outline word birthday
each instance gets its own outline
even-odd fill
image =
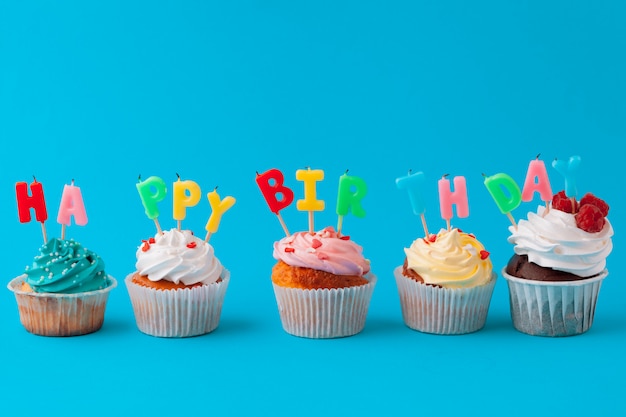
[[[261,174],[257,173],[256,182],[270,209],[277,216],[286,235],[290,234],[279,212],[293,203],[294,191],[284,185],[284,176],[282,172],[274,168]],[[367,186],[364,180],[359,177],[347,175],[347,170],[339,179],[338,193],[336,209],[338,219],[337,234],[341,234],[343,223],[343,216],[351,213],[360,218],[365,217],[365,211],[360,202],[367,193]],[[304,186],[304,198],[297,201],[296,206],[298,211],[307,211],[309,215],[309,232],[314,234],[314,225],[313,212],[318,211],[323,211],[325,207],[325,201],[317,199],[316,184],[324,179],[324,170],[306,168],[306,170],[296,170],[296,180],[303,182]]]

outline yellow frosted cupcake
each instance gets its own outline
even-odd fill
[[[474,332],[484,327],[496,279],[489,253],[474,235],[463,232],[456,228],[448,230],[443,229],[437,234],[432,234],[427,238],[416,239],[409,248],[405,248],[406,257],[403,265],[397,267],[394,272],[399,293],[404,322],[410,328],[427,333],[442,334],[462,334]]]

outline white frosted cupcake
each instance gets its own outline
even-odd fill
[[[540,205],[535,213],[528,213],[528,219],[520,220],[516,228],[511,226],[508,241],[513,244],[515,253],[502,273],[509,286],[511,315],[514,327],[521,332],[532,335],[555,337],[577,335],[588,331],[593,322],[597,300],[602,282],[607,275],[606,260],[612,249],[613,228],[606,217],[609,206],[589,193],[574,205],[561,191],[554,196],[550,209]]]
[[[136,254],[136,271],[126,277],[125,282],[128,289],[137,325],[140,331],[153,336],[164,337],[189,337],[209,333],[218,327],[223,303],[230,275],[215,256],[213,247],[187,230],[172,229],[143,242],[138,248]]]
[[[475,236],[454,228],[450,230],[442,230],[437,234],[415,240],[409,248],[405,248],[406,259],[403,265],[395,268],[394,273],[398,289],[404,322],[410,328],[427,333],[447,335],[471,333],[484,328],[496,279],[489,254]]]
[[[312,338],[335,338],[355,335],[363,330],[371,298],[376,282],[376,277],[370,271],[370,262],[362,256],[362,247],[350,240],[348,236],[339,236],[331,226],[315,233],[299,232],[284,238],[274,243],[273,255],[277,261],[272,271],[272,281],[282,325],[286,332],[296,336]]]

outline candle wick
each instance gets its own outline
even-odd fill
[[[536,157],[536,159],[540,159],[539,158],[541,154],[539,152]]]
[[[178,179],[179,180],[180,180],[180,176],[177,172],[176,175]]]

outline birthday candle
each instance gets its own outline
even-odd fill
[[[290,205],[293,201],[294,195],[293,191],[284,185],[284,175],[277,169],[273,168],[262,174],[257,173],[256,180],[257,184],[271,211],[276,214],[286,235],[289,236],[289,232],[279,211]],[[280,200],[278,197],[280,194]]]
[[[567,197],[575,198],[577,194],[576,180],[575,175],[577,173],[581,160],[580,156],[571,156],[568,161],[560,160],[555,159],[552,163],[552,166],[564,177],[565,183],[565,193]]]
[[[415,173],[409,173],[409,175],[402,177],[396,179],[396,185],[398,189],[406,189],[408,192],[410,204],[415,215],[422,215],[425,211],[425,206],[422,194],[425,177],[423,172],[417,172]]]
[[[71,223],[71,217],[74,216],[75,223],[82,226],[86,225],[88,221],[80,188],[74,185],[73,179],[71,185],[65,185],[63,190],[58,214],[57,218],[57,222],[68,227]]]
[[[74,181],[73,179],[71,185],[65,185],[63,191],[61,199],[59,211],[57,217],[57,222],[62,224],[61,239],[65,239],[65,228],[71,224],[71,216],[74,216],[75,223],[82,226],[87,224],[87,217],[80,188],[74,185]]]
[[[510,212],[521,204],[521,191],[515,181],[508,175],[503,173],[502,173],[500,173],[484,178],[484,184],[502,213],[507,215],[512,224],[517,227],[516,223]]]
[[[521,197],[522,201],[527,202],[531,201],[535,192],[539,192],[541,200],[547,203],[552,200],[553,194],[551,188],[550,183],[544,162],[537,157],[535,160],[530,161],[525,180]]]
[[[234,205],[236,201],[232,196],[226,196],[222,201],[216,190],[208,193],[207,195],[212,212],[206,225],[205,228],[207,231],[207,235],[205,239],[208,243],[209,238],[213,233],[217,232],[219,225],[221,221],[222,215]]]
[[[26,182],[20,182],[16,183],[16,194],[18,209],[19,221],[22,223],[26,223],[31,221],[31,215],[30,210],[32,207],[35,211],[36,220],[41,223],[43,238],[45,244],[47,241],[47,233],[45,227],[45,220],[47,220],[47,212],[42,183],[37,182],[35,178],[31,184],[30,183],[31,196],[28,195],[28,188]]]
[[[199,186],[196,182],[189,180],[181,181],[179,176],[178,180],[173,183],[173,218],[178,221],[178,231],[181,227],[181,221],[185,219],[186,215],[186,208],[197,205],[201,197],[201,191]]]
[[[162,235],[162,232],[158,220],[159,212],[158,207],[158,203],[166,197],[167,191],[165,182],[159,177],[152,176],[144,181],[140,181],[135,185],[138,191],[147,216],[150,219],[154,220],[158,233]]]
[[[453,214],[452,206],[456,204],[457,216],[460,218],[464,218],[469,216],[469,208],[465,176],[457,176],[453,178],[454,191],[451,191],[450,186],[450,182],[444,175],[438,182],[438,186],[440,201],[440,210],[442,218],[446,220],[447,224],[447,229],[450,230],[450,220]]]
[[[309,215],[309,232],[314,233],[313,214],[314,211],[322,211],[325,207],[325,202],[322,200],[318,200],[316,196],[316,183],[324,179],[324,170],[312,170],[309,168],[305,170],[296,170],[296,180],[304,182],[304,199],[297,200],[296,205],[298,211],[308,211]]]
[[[425,206],[422,195],[423,186],[425,178],[423,172],[411,173],[409,171],[409,175],[402,177],[396,179],[396,186],[400,189],[405,189],[408,191],[409,199],[414,214],[420,216],[425,235],[425,236],[429,236],[428,229],[424,213],[425,213]]]
[[[47,211],[42,184],[38,182],[35,179],[30,185],[31,196],[28,195],[28,186],[26,182],[16,182],[16,193],[18,209],[19,221],[22,223],[26,223],[31,221],[31,217],[30,208],[34,209],[37,221],[44,223],[47,219]]]
[[[356,216],[361,218],[365,216],[365,211],[360,202],[367,193],[367,186],[364,180],[355,176],[348,176],[347,172],[340,176],[339,182],[336,212],[339,216],[338,221],[337,233],[340,234],[341,232],[343,217],[350,212]]]

